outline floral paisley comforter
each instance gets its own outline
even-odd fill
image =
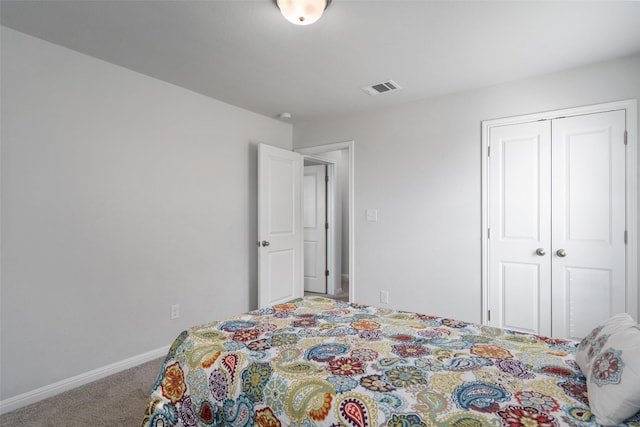
[[[151,394],[142,426],[310,426],[338,426],[353,427],[376,426],[410,427],[427,426],[596,426],[589,407],[585,380],[574,359],[577,343],[477,325],[449,319],[335,301],[318,297],[309,297],[193,328],[182,333],[172,345]],[[640,415],[636,416],[625,425],[640,426]]]

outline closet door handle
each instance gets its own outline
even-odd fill
[[[544,248],[539,248],[536,250],[536,254],[539,256],[544,256],[546,254],[546,250],[545,252]]]
[[[559,257],[566,257],[566,251],[563,249],[559,249],[556,251],[556,255]]]

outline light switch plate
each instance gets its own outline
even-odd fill
[[[390,303],[389,302],[389,291],[385,290],[381,290],[380,293],[380,302],[386,304]]]
[[[375,209],[367,209],[366,212],[366,220],[372,222],[377,222],[378,218],[378,211]]]

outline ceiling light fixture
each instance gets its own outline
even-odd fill
[[[324,11],[330,4],[332,0],[272,0],[274,1],[284,17],[290,22],[297,25],[310,25],[317,21],[322,15]]]

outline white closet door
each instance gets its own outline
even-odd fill
[[[490,152],[489,161],[489,225],[490,229],[489,250],[489,293],[490,325],[531,333],[551,335],[551,274],[549,249],[551,233],[550,212],[550,125],[544,121],[494,127],[490,130],[489,141]]]
[[[595,326],[614,314],[625,311],[625,147],[624,143],[625,111],[620,110],[552,120],[552,231],[552,242],[553,323],[553,337],[580,339],[589,333]]]

